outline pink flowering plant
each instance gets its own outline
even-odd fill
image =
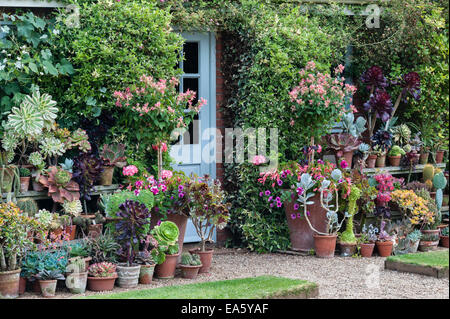
[[[384,207],[388,205],[391,200],[391,192],[397,189],[400,189],[404,181],[402,178],[394,178],[391,174],[387,173],[381,173],[376,175],[369,179],[369,184],[375,187],[378,191],[377,198],[377,202],[378,206]],[[381,209],[378,210],[381,211]]]
[[[338,120],[340,115],[347,112],[345,105],[350,104],[351,110],[356,111],[356,108],[352,104],[352,96],[356,91],[356,87],[345,83],[345,78],[341,76],[344,70],[344,66],[340,65],[334,69],[335,78],[327,73],[322,73],[317,70],[314,62],[310,60],[305,67],[299,71],[300,80],[298,86],[294,87],[289,94],[292,103],[290,124],[293,134],[300,135],[306,140],[312,137],[320,137],[326,134],[332,124]],[[314,124],[305,129],[305,124],[314,123]]]

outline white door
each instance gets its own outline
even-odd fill
[[[199,114],[184,135],[180,137],[179,142],[171,147],[170,155],[177,162],[173,166],[174,170],[179,170],[184,171],[187,175],[194,174],[201,176],[208,174],[214,179],[216,176],[216,138],[215,134],[216,120],[215,85],[216,81],[215,54],[215,38],[214,33],[181,33],[185,41],[183,52],[184,60],[179,64],[184,73],[181,77],[180,82],[180,92],[185,92],[189,89],[197,92],[197,98],[201,97],[207,100],[207,104],[203,106]],[[197,242],[200,240],[190,220],[187,226],[184,242]]]

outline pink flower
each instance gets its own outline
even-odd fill
[[[262,164],[266,162],[266,158],[262,155],[255,155],[253,158],[252,162],[254,165],[258,165]]]
[[[162,180],[163,179],[167,179],[172,177],[173,175],[172,171],[168,170],[163,170],[161,173]]]
[[[133,165],[130,165],[123,168],[123,175],[127,176],[131,176],[135,175],[138,171],[137,167]]]
[[[348,167],[348,163],[344,160],[343,159],[340,163],[341,168],[344,169]]]

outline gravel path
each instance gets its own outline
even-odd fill
[[[429,299],[427,298],[449,299],[449,279],[439,279],[420,275],[384,270],[384,258],[377,257],[369,258],[345,258],[337,257],[330,259],[322,259],[312,256],[303,256],[280,254],[257,254],[238,249],[216,249],[210,274],[204,275],[199,275],[195,281],[183,279],[179,277],[169,280],[155,280],[153,284],[148,286],[140,285],[137,289],[142,289],[173,285],[247,277],[269,274],[312,281],[319,285],[319,298],[355,299],[406,298]],[[75,296],[60,289],[56,298],[69,298]],[[31,293],[27,293],[20,298],[38,298],[41,296]],[[128,290],[116,287],[113,292],[118,292]],[[94,292],[86,291],[86,295],[96,294]]]

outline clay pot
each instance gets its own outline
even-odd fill
[[[39,280],[39,284],[41,288],[41,292],[43,297],[47,298],[54,297],[55,295],[57,283],[57,280]]]
[[[87,280],[87,286],[89,290],[94,291],[109,291],[113,290],[116,279],[118,277],[116,273],[115,272],[114,276],[108,277],[88,277]]]
[[[102,185],[107,186],[112,185],[112,181],[114,172],[115,166],[103,166],[103,170],[101,174],[100,175],[100,185]]]
[[[330,258],[334,257],[334,251],[335,253],[337,235],[321,235],[315,234],[313,235],[314,243],[314,247],[316,256],[322,258]]]
[[[139,277],[139,282],[140,284],[144,284],[146,285],[151,284],[154,272],[155,266],[156,265],[141,265],[141,267]]]
[[[340,166],[340,162],[342,159],[342,158],[347,162],[349,170],[350,169],[352,168],[353,151],[348,151],[350,152],[344,152],[342,157],[339,158],[336,154],[335,156],[336,164],[339,168]]]
[[[1,192],[4,193],[8,193],[12,191],[12,186],[14,178],[14,168],[12,167],[0,167],[0,177],[3,172],[3,182],[0,186]]]
[[[37,280],[30,281],[30,279],[28,279],[28,282],[31,282],[32,292],[37,293],[41,293],[41,290],[39,280],[35,279]]]
[[[32,187],[33,191],[35,191],[39,192],[44,191],[44,188],[42,184],[38,182],[35,181],[33,177],[32,182]]]
[[[424,152],[426,153],[420,153],[419,164],[420,164],[424,165],[428,163],[429,156],[429,152]]]
[[[377,249],[380,257],[388,257],[392,254],[393,246],[393,242],[389,240],[387,241],[377,241],[376,244]]]
[[[426,252],[436,250],[439,244],[439,240],[435,241],[423,241],[421,240],[419,244],[419,251]]]
[[[388,161],[389,159],[390,166],[395,166],[395,167],[400,165],[401,155],[397,155],[399,156],[388,156]]]
[[[356,253],[357,247],[356,243],[342,243],[341,241],[340,246],[340,256],[343,257],[350,257],[354,255]]]
[[[360,244],[360,253],[362,257],[368,258],[372,256],[374,250],[375,244],[373,243],[362,243],[364,244]]]
[[[199,271],[199,273],[209,273],[210,267],[211,267],[214,250],[212,249],[207,249],[204,251],[199,250],[201,249],[192,249],[188,251],[192,254],[198,254],[200,258],[202,265],[202,266]]]
[[[197,276],[202,265],[193,266],[189,265],[182,265],[182,264],[180,265],[182,276],[183,278],[188,279],[195,279]]]
[[[91,238],[97,238],[102,234],[103,224],[97,224],[93,225],[89,225],[88,228],[88,237]]]
[[[180,254],[178,253],[179,254],[167,255],[166,256],[165,260],[162,264],[156,265],[154,272],[155,277],[162,279],[167,279],[174,278],[177,262],[177,260]]]
[[[87,271],[85,272],[77,272],[71,273],[66,276],[66,287],[74,294],[81,294],[85,292],[87,284],[88,273]]]
[[[20,295],[24,294],[26,290],[27,280],[25,277],[20,277],[19,282],[19,295]]]
[[[383,156],[377,156],[376,165],[376,167],[385,167],[386,157],[386,155],[381,155]]]
[[[294,210],[294,204],[297,203],[297,194],[290,202],[284,202],[286,216],[288,225],[291,244],[291,249],[293,250],[307,253],[313,249],[314,249],[314,240],[313,236],[314,232],[309,226],[305,217],[298,218],[297,214],[301,212],[298,210]],[[310,212],[309,219],[314,228],[321,232],[326,232],[327,227],[326,218],[326,210],[321,207],[320,202],[320,194],[318,193],[309,199],[315,203],[312,205],[308,205],[308,211]],[[297,218],[292,219],[293,214]]]
[[[92,259],[92,257],[88,257],[84,258],[86,266],[86,269],[88,269],[91,261]]]
[[[377,159],[377,155],[373,154],[369,155],[366,161],[367,165],[367,168],[375,168],[376,161]]]
[[[20,192],[23,193],[27,192],[29,189],[30,182],[30,178],[29,176],[27,177],[20,177]]]
[[[16,270],[10,271],[0,272],[0,299],[10,299],[17,298],[19,294],[19,285],[21,268]]]
[[[72,226],[67,226],[64,228],[64,232],[68,234],[69,236],[68,240],[75,240],[76,232],[76,225],[70,225]]]
[[[449,247],[449,236],[440,236],[440,243],[442,247],[450,248]]]
[[[127,266],[126,263],[119,263],[116,269],[118,277],[117,282],[118,286],[122,288],[132,288],[137,287],[139,281],[139,277],[141,265],[132,264],[131,266]]]
[[[436,158],[435,156],[436,162],[436,164],[442,163],[443,162],[444,152],[446,152],[442,150],[438,150],[436,153]]]

